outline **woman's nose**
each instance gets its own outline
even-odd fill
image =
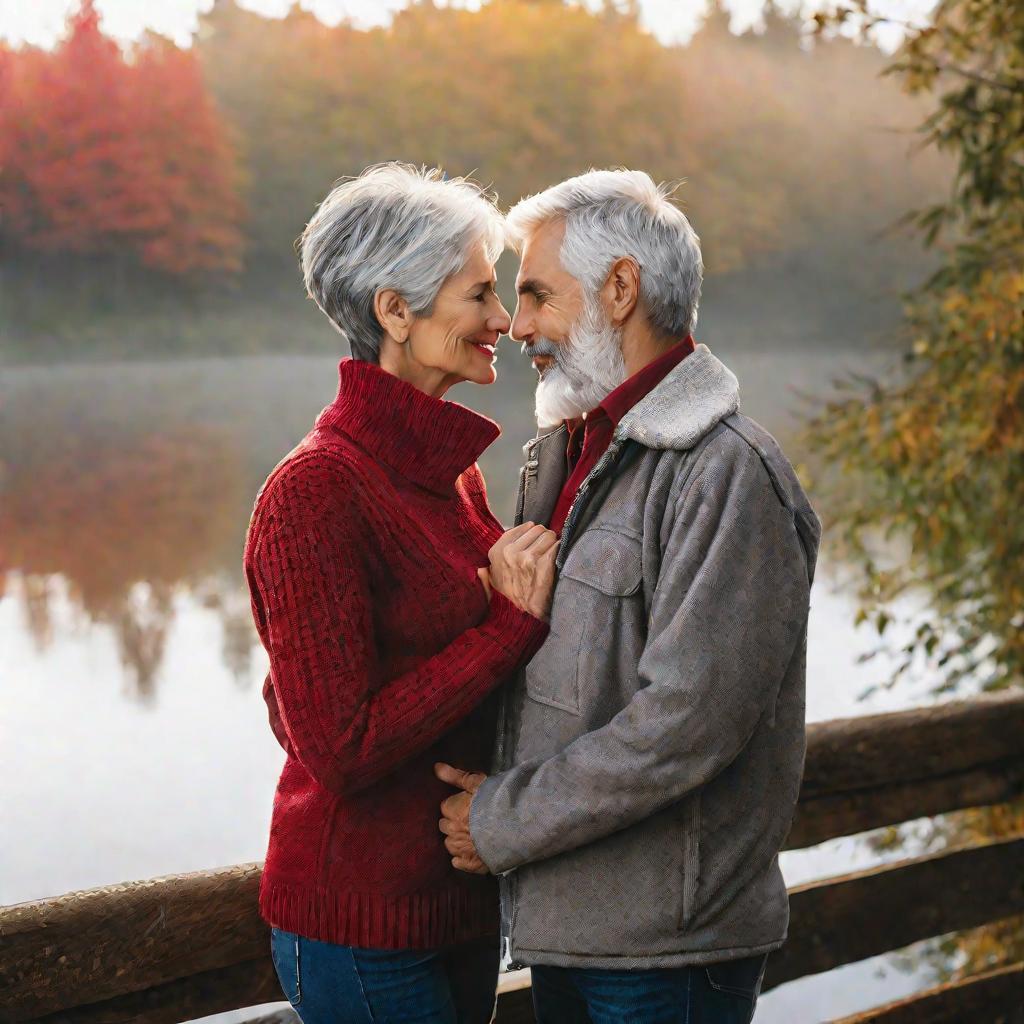
[[[488,330],[493,330],[503,335],[508,334],[511,326],[511,319],[507,311],[502,306],[498,312],[488,318],[486,325]]]

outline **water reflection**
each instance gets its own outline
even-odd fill
[[[146,434],[133,422],[114,432],[104,421],[84,421],[76,415],[59,424],[59,410],[53,409],[46,430],[21,431],[16,445],[4,437],[3,501],[0,505],[0,534],[4,539],[4,592],[21,604],[26,629],[40,652],[54,643],[52,605],[58,588],[66,594],[82,626],[108,626],[115,637],[129,695],[151,701],[174,615],[173,595],[181,588],[200,593],[204,606],[221,612],[225,659],[239,678],[247,673],[252,643],[248,603],[239,609],[236,566],[251,488],[236,441],[220,429],[200,424],[167,424]]]

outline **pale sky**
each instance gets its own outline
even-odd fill
[[[152,29],[175,40],[180,45],[188,45],[200,11],[209,10],[213,0],[95,0],[104,32],[124,42],[137,38],[144,29]],[[68,12],[77,8],[80,0],[0,0],[0,37],[10,43],[28,43],[50,47],[58,37]],[[640,0],[643,23],[665,43],[685,42],[699,24],[707,0]],[[407,0],[300,0],[300,6],[309,10],[326,23],[334,24],[348,17],[360,28],[387,23],[395,11],[406,5]],[[938,0],[872,0],[871,9],[889,16],[918,21],[926,16]],[[732,30],[741,31],[759,24],[763,0],[725,0],[724,6],[732,13]],[[239,5],[268,16],[283,17],[294,0],[238,0]],[[790,12],[814,10],[816,0],[784,0],[779,6]],[[887,50],[899,43],[900,31],[895,28],[882,34],[878,42]],[[454,6],[477,8],[482,0],[440,0]],[[585,7],[600,7],[600,0],[578,0]]]

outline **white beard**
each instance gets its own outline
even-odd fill
[[[615,328],[608,320],[596,297],[586,295],[581,313],[571,327],[566,342],[556,344],[539,337],[529,348],[532,355],[549,355],[554,359],[537,384],[535,395],[535,408],[538,425],[541,429],[556,426],[566,419],[576,418],[593,409],[613,390],[626,379],[626,371],[621,349],[621,328]]]

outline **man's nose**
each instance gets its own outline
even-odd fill
[[[532,323],[526,315],[524,315],[521,309],[517,307],[515,315],[511,323],[510,330],[510,337],[515,341],[520,343],[527,342],[531,339],[534,332]]]

